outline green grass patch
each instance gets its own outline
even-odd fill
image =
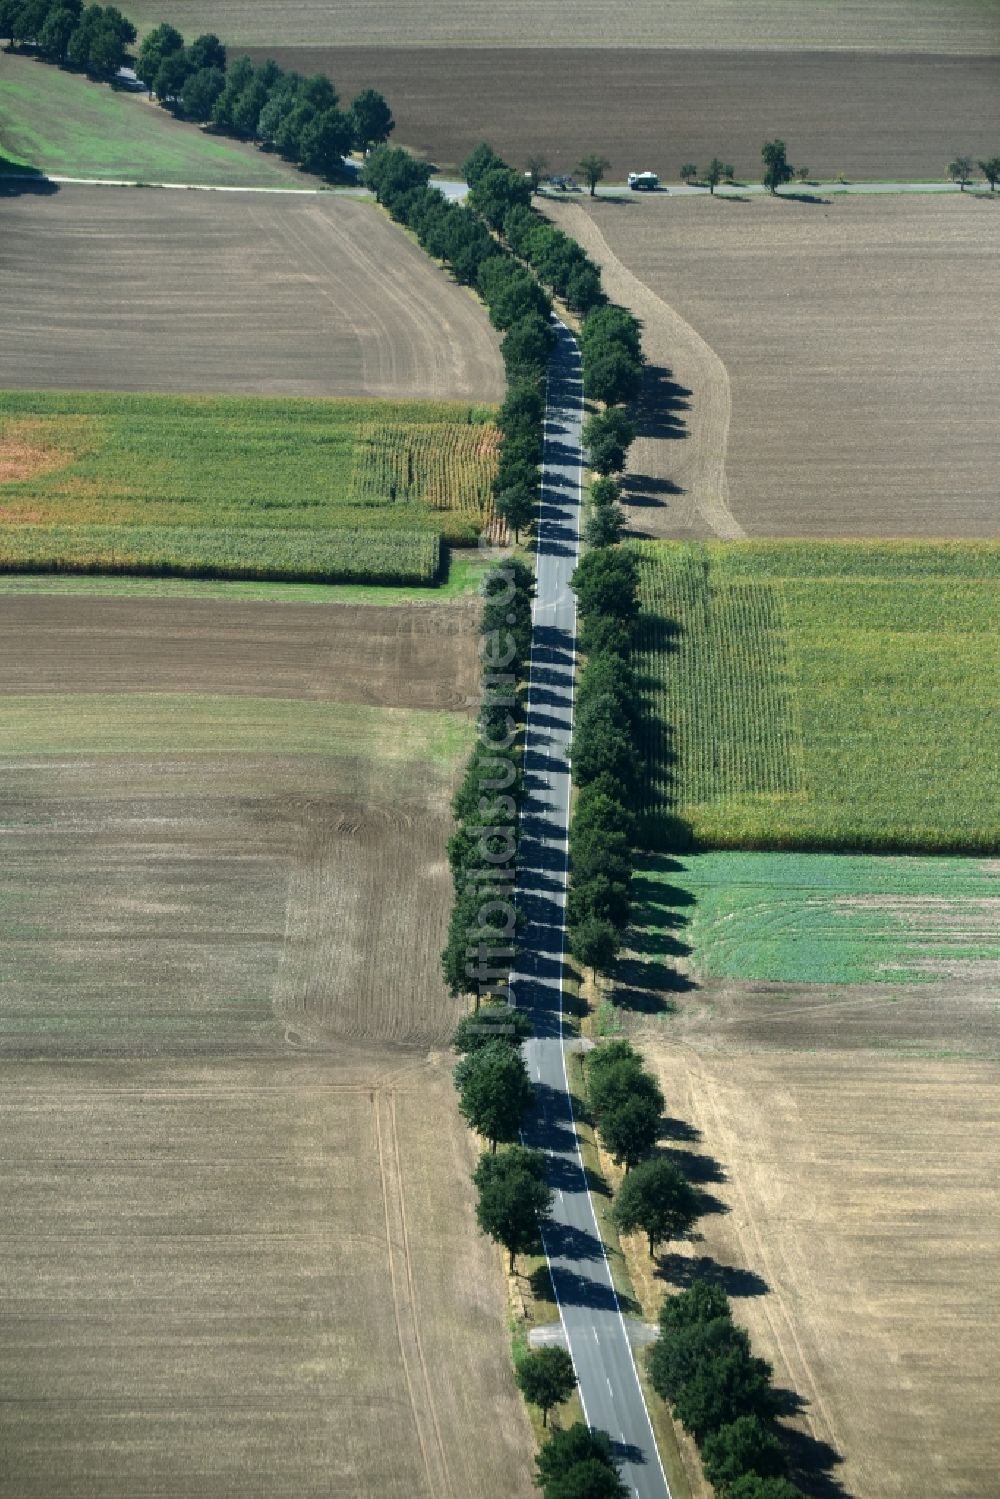
[[[639,543],[643,608],[636,662],[645,682],[643,840],[653,850],[683,847],[987,853],[1000,845],[1000,654],[996,646],[1000,545],[993,543],[751,543]]]
[[[440,577],[442,539],[458,545],[471,543],[491,516],[489,490],[497,459],[497,434],[485,409],[460,403],[397,402],[39,392],[0,393],[0,454],[9,475],[0,485],[0,567],[10,571],[135,573],[232,578],[431,584]]]
[[[668,962],[682,937],[701,976],[792,983],[923,982],[956,975],[987,976],[1000,966],[1000,878],[995,863],[967,858],[735,852],[726,851],[672,859],[651,857],[641,861],[636,873],[635,948],[650,960]]]
[[[451,712],[379,708],[340,703],[194,694],[69,694],[5,695],[0,723],[0,756],[83,754],[239,752],[286,754],[318,754],[340,758],[377,761],[381,764],[420,761],[452,765],[470,752],[475,727],[466,716]]]
[[[128,94],[29,57],[3,53],[0,57],[3,84],[0,94],[0,147],[12,164],[7,171],[26,164],[47,173],[103,179],[231,186],[277,187],[302,185],[279,159],[222,141],[192,124],[180,122],[141,94]]]

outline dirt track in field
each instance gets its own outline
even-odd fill
[[[738,1317],[749,1328],[756,1351],[774,1362],[777,1385],[793,1390],[805,1403],[802,1415],[790,1423],[793,1450],[808,1473],[823,1465],[823,1443],[844,1459],[831,1472],[848,1493],[870,1499],[985,1499],[1000,1453],[992,1409],[1000,1368],[995,1311],[983,1304],[982,1289],[995,1283],[998,1212],[993,1183],[998,1142],[997,1062],[917,1059],[855,1051],[724,1055],[668,1040],[663,1029],[643,1037],[643,1051],[656,1065],[671,1113],[694,1128],[693,1142],[677,1148],[720,1206],[700,1222],[701,1239],[663,1257],[663,1278],[684,1285],[693,1273],[717,1278],[730,1287]]]
[[[0,355],[0,387],[164,392],[447,399],[499,402],[504,388],[498,341],[481,306],[372,205],[343,198],[297,198],[66,186],[50,197],[29,196],[5,200],[0,268],[5,288],[5,330]]]
[[[761,144],[778,133],[786,141],[790,159],[824,175],[891,180],[941,180],[958,149],[977,158],[993,154],[1000,134],[1000,57],[800,52],[674,50],[647,44],[634,49],[577,50],[565,44],[544,49],[397,46],[258,49],[255,58],[274,52],[281,64],[307,74],[326,70],[344,97],[374,85],[391,101],[397,125],[394,138],[443,167],[456,168],[483,138],[519,166],[534,152],[544,152],[552,172],[571,172],[583,154],[597,150],[611,161],[610,179],[623,181],[628,171],[650,169],[676,182],[682,162],[704,165],[715,155],[759,181]]]
[[[736,524],[749,536],[852,537],[994,537],[1000,534],[995,477],[1000,458],[994,407],[995,337],[988,313],[1000,226],[1000,198],[903,197],[834,197],[824,202],[681,198],[587,204],[610,252],[609,282],[647,323],[644,336],[652,360],[632,487],[632,526],[644,535],[685,537],[724,534],[706,515],[700,496],[713,497],[702,458],[707,446],[720,449],[721,362],[731,387],[731,415],[725,452],[725,497]],[[572,230],[583,209],[556,209],[554,216]],[[687,328],[709,347],[699,357]],[[585,236],[597,254],[601,244],[589,228]]]
[[[302,605],[221,600],[64,597],[26,594],[0,597],[0,638],[18,642],[15,649],[0,653],[0,695],[64,691],[214,693],[295,699],[319,699],[400,708],[464,710],[475,702],[478,685],[474,602],[402,606]]]

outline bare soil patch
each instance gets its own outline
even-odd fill
[[[502,8],[482,0],[434,0],[433,4],[391,0],[375,8],[355,0],[165,0],[165,7],[140,0],[131,13],[146,27],[166,17],[190,37],[211,29],[233,43],[263,45],[278,43],[409,45],[425,49],[431,43],[489,46],[515,43],[523,48],[632,46],[638,52],[645,46],[776,48],[864,48],[951,52],[972,51],[997,45],[997,23],[992,7],[976,0],[881,0],[877,6],[845,5],[838,0],[762,0],[749,11],[726,0],[644,0],[629,7],[627,35],[615,10],[595,0],[582,0],[569,11],[559,0],[509,0]]]
[[[495,13],[508,34],[487,50],[473,46],[403,47],[396,36],[374,47],[326,45],[274,48],[263,38],[253,56],[276,55],[282,64],[307,74],[326,70],[345,97],[371,85],[386,93],[397,121],[396,138],[446,169],[458,166],[476,143],[485,138],[518,166],[536,151],[546,154],[552,172],[570,172],[583,154],[596,150],[611,160],[610,179],[623,182],[629,170],[655,169],[664,180],[677,180],[682,162],[704,165],[715,155],[759,181],[761,144],[778,133],[787,141],[790,159],[824,175],[887,180],[941,180],[957,149],[982,158],[994,152],[1000,129],[1000,57],[1000,27],[993,48],[956,57],[883,50],[881,54],[777,51],[762,30],[744,51],[687,49],[681,37],[644,30],[633,49],[609,35],[600,50],[581,50],[576,36],[547,40],[544,50],[527,50],[506,6]],[[620,17],[608,10],[607,19],[620,31]],[[630,6],[629,28],[640,24]]]
[[[995,360],[988,307],[1000,225],[997,203],[985,198],[894,195],[799,201],[680,199],[587,205],[611,253],[604,255],[612,287],[634,296],[653,364],[641,424],[631,521],[639,532],[669,538],[725,534],[703,512],[704,472],[686,456],[690,430],[698,456],[720,393],[717,361],[695,356],[677,329],[678,318],[716,355],[728,375],[732,405],[724,465],[729,512],[750,537],[996,537],[995,473],[1000,455],[992,398]],[[558,210],[572,229],[580,210]],[[632,276],[648,290],[636,293]]]
[[[805,1401],[802,1413],[789,1423],[794,1449],[808,1471],[838,1453],[831,1477],[858,1496],[983,1499],[1000,1454],[991,1408],[1000,1368],[995,1316],[982,1302],[982,1288],[995,1282],[998,1205],[992,1184],[998,1139],[997,1063],[967,1060],[919,1060],[846,1052],[720,1055],[667,1040],[663,1031],[644,1037],[644,1051],[658,1069],[670,1113],[684,1119],[698,1134],[682,1146],[685,1158],[708,1182],[720,1209],[701,1220],[702,1238],[663,1259],[663,1278],[676,1286],[696,1273],[717,1277],[733,1291],[737,1315],[750,1331],[756,1350],[774,1362],[777,1382]]]
[[[476,600],[420,605],[301,605],[250,601],[65,597],[25,594],[0,597],[0,633],[19,647],[0,655],[0,695],[48,692],[174,692],[326,700],[399,708],[466,710],[477,698]]]
[[[344,198],[162,192],[93,187],[66,187],[48,198],[14,198],[6,203],[2,265],[9,309],[0,359],[0,385],[16,388],[450,399],[490,402],[502,399],[504,384],[497,339],[479,302],[455,284],[373,205]]]

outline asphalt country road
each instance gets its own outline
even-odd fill
[[[636,1499],[671,1499],[598,1226],[578,1143],[567,1079],[562,1020],[562,984],[568,856],[567,835],[571,787],[568,754],[572,732],[576,643],[576,600],[569,583],[579,555],[582,467],[581,434],[583,399],[579,351],[570,330],[557,322],[558,340],[549,371],[542,490],[536,549],[536,586],[525,741],[525,792],[519,848],[518,901],[526,921],[517,968],[511,977],[513,1001],[532,1015],[535,1036],[524,1045],[526,1063],[536,1089],[537,1105],[522,1135],[525,1143],[546,1152],[548,1179],[554,1193],[554,1212],[542,1235],[567,1344],[575,1366],[587,1423],[608,1433],[617,1447],[622,1477]]]

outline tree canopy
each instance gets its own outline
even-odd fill
[[[494,1153],[498,1143],[517,1140],[523,1115],[533,1098],[532,1086],[520,1054],[502,1040],[494,1040],[464,1056],[453,1071],[459,1094],[459,1111],[474,1130],[488,1140]]]
[[[655,1255],[657,1245],[683,1236],[690,1230],[702,1210],[699,1194],[687,1179],[672,1162],[662,1159],[653,1159],[641,1163],[624,1179],[612,1211],[615,1220],[621,1232],[630,1233],[640,1230],[647,1234],[650,1256]]]
[[[560,1346],[542,1347],[526,1355],[518,1362],[515,1372],[516,1381],[525,1399],[542,1411],[543,1427],[547,1427],[548,1410],[568,1399],[576,1386],[576,1376],[570,1354]]]

